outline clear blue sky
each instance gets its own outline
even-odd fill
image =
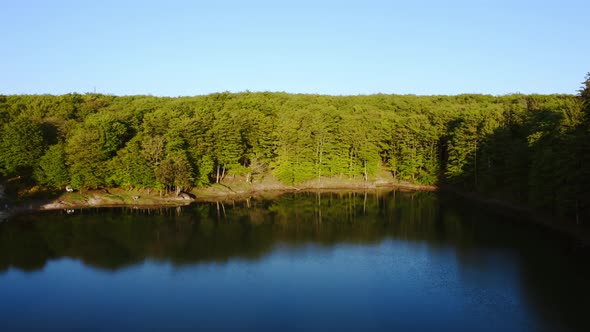
[[[120,95],[147,94],[162,96],[195,95],[223,91],[282,91],[299,93],[346,94],[395,93],[399,94],[520,93],[576,93],[586,73],[590,71],[590,0],[522,1],[432,1],[375,1],[369,0],[347,1],[278,1],[191,1],[57,0],[53,1],[3,0],[0,7],[0,94],[60,94],[72,92],[97,92]]]

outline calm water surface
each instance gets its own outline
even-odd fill
[[[341,330],[368,331],[589,331],[590,287],[588,255],[567,240],[533,225],[503,218],[456,200],[432,193],[368,192],[286,194],[273,200],[195,204],[179,209],[148,210],[124,208],[45,212],[19,216],[0,224],[0,325],[2,331],[35,330],[61,331],[83,329],[88,331],[188,329],[310,331]]]

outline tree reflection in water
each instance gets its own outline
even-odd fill
[[[0,276],[10,269],[29,271],[41,270],[48,261],[65,257],[77,259],[94,268],[115,272],[124,267],[150,260],[166,262],[178,266],[215,262],[222,263],[235,259],[258,260],[272,253],[276,247],[295,249],[309,245],[329,247],[345,244],[362,245],[379,243],[386,240],[422,243],[432,250],[439,248],[451,249],[459,263],[461,280],[467,290],[470,281],[496,266],[499,258],[513,268],[526,299],[539,317],[544,317],[547,326],[589,327],[584,315],[590,304],[590,277],[586,255],[578,255],[567,240],[534,225],[498,217],[450,197],[434,193],[383,191],[365,192],[320,192],[286,193],[275,199],[252,198],[241,201],[223,201],[193,204],[187,207],[150,209],[129,208],[81,209],[69,214],[65,211],[42,212],[18,216],[0,225]],[[481,294],[482,298],[494,300],[490,294]]]

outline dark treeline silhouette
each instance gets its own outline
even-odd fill
[[[228,177],[240,176],[250,183],[269,173],[288,185],[331,177],[371,181],[386,170],[393,180],[424,184],[444,185],[521,205],[542,209],[554,215],[586,223],[590,215],[590,111],[590,75],[578,95],[521,95],[494,96],[484,95],[428,96],[399,95],[331,96],[278,93],[222,93],[192,97],[113,96],[97,94],[39,95],[18,95],[0,96],[0,173],[6,178],[18,176],[47,187],[60,188],[69,185],[76,189],[92,189],[108,187],[151,188],[179,191],[222,181]]]

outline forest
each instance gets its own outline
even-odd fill
[[[0,181],[20,176],[32,185],[62,190],[66,185],[82,190],[113,187],[187,191],[238,176],[249,182],[270,174],[288,186],[328,178],[371,182],[377,173],[385,171],[396,182],[444,186],[541,210],[556,216],[587,224],[590,213],[590,73],[577,95],[532,95],[516,94],[500,96],[469,94],[445,96],[387,95],[332,96],[263,92],[221,93],[190,97],[117,96],[91,93],[58,95],[0,95]]]

